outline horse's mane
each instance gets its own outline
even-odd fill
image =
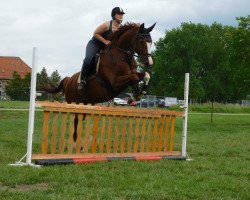
[[[132,22],[128,22],[124,24],[125,25],[120,26],[118,30],[110,35],[109,38],[111,40],[115,40],[117,39],[127,31],[131,29],[138,28],[139,27],[138,24]],[[136,30],[138,29],[134,29]]]

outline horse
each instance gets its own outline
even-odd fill
[[[100,52],[99,59],[99,66],[95,73],[87,78],[86,85],[84,90],[78,90],[79,78],[80,72],[75,73],[72,77],[65,77],[57,87],[43,87],[39,89],[51,93],[56,93],[63,91],[67,103],[74,103],[94,104],[108,101],[119,95],[121,93],[130,85],[134,87],[133,98],[137,100],[142,96],[138,88],[139,81],[144,80],[147,86],[150,77],[148,73],[146,72],[141,73],[137,72],[137,65],[134,58],[135,56],[139,57],[142,63],[142,67],[146,66],[147,67],[153,65],[153,60],[150,51],[152,40],[150,33],[153,29],[155,24],[146,29],[143,23],[139,25],[139,24],[128,22],[120,27],[118,30],[110,35],[111,44],[107,46]],[[77,135],[77,130],[78,118],[76,114],[75,121],[74,141],[76,141]]]

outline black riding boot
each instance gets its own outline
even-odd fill
[[[82,66],[81,73],[80,82],[78,86],[78,90],[83,90],[84,89],[86,85],[86,81],[87,75],[88,65],[84,62]]]

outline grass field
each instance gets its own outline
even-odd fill
[[[8,165],[20,159],[26,152],[28,117],[28,111],[14,111],[0,110],[0,199],[178,199],[250,199],[250,186],[249,182],[250,174],[250,114],[214,114],[213,124],[210,123],[210,114],[196,113],[189,114],[188,123],[188,145],[187,150],[193,161],[167,161],[147,162],[117,161],[106,163],[100,163],[81,165],[76,165],[45,167],[40,169],[36,169],[29,167],[12,167]],[[42,112],[36,112],[35,129],[35,133],[41,132],[42,124]],[[36,150],[40,148],[39,141],[34,137],[34,144],[33,148]],[[176,128],[180,128],[181,124],[179,121]]]

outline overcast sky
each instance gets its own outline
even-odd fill
[[[110,14],[113,7],[118,6],[122,7],[125,13],[124,18],[124,22],[145,23],[146,27],[150,26],[157,21],[156,27],[152,32],[153,41],[157,41],[160,37],[164,37],[166,31],[180,26],[182,22],[189,22],[206,24],[211,25],[214,21],[226,25],[238,26],[235,18],[241,16],[245,17],[250,14],[250,0],[149,0],[50,0],[1,0],[0,8],[0,56],[14,56],[19,57],[30,66],[32,65],[32,51],[33,47],[37,47],[38,57],[38,73],[45,66],[49,75],[57,69],[62,78],[65,76],[70,76],[80,70],[85,53],[85,48],[87,43],[92,36],[96,27],[102,23],[111,19]]]

